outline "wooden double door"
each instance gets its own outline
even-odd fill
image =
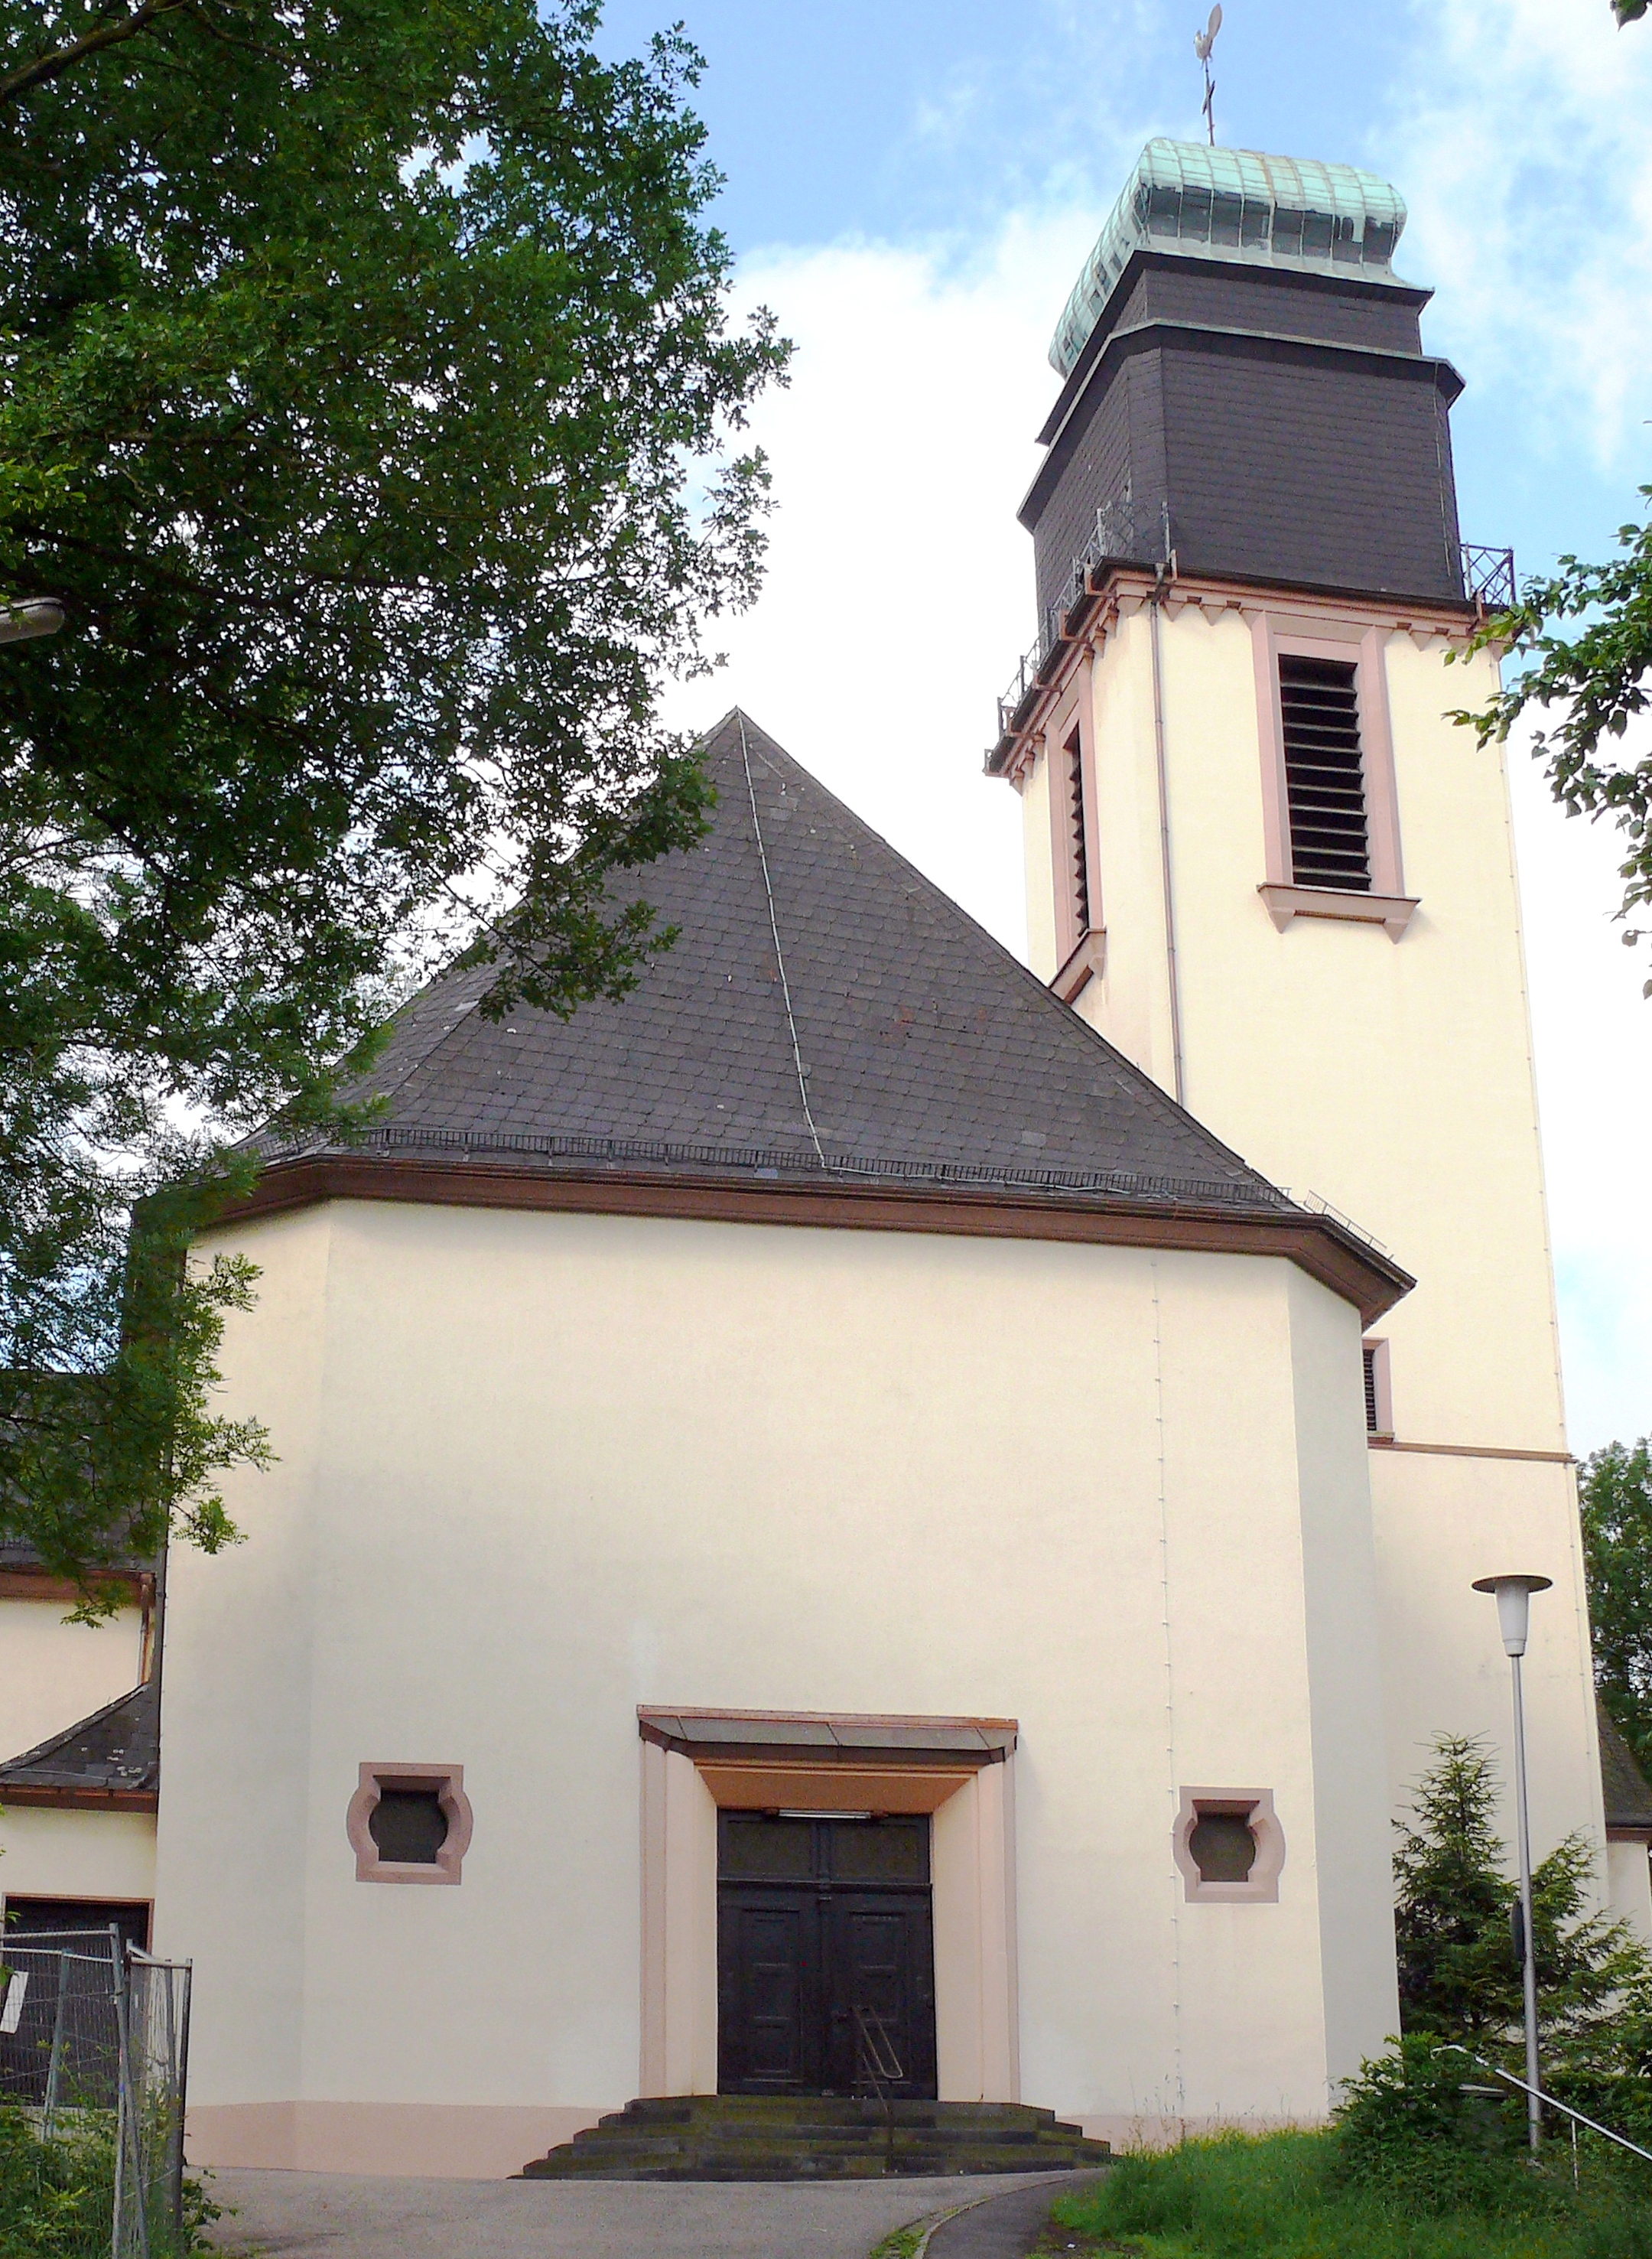
[[[724,1810],[719,1814],[719,2091],[727,2093],[850,2096],[875,2091],[867,2053],[876,2052],[884,2092],[904,2099],[935,2099],[936,2089],[929,1815],[869,1819],[786,1816]]]

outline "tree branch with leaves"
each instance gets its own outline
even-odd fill
[[[64,609],[60,633],[0,648],[0,1531],[32,1536],[67,1574],[112,1557],[161,1486],[181,1507],[186,1466],[211,1488],[203,1435],[142,1480],[124,1445],[76,1490],[69,1393],[43,1386],[52,1375],[108,1376],[124,1353],[110,1297],[131,1291],[123,1220],[181,1172],[207,1215],[227,1146],[267,1118],[318,1120],[332,1105],[337,1071],[409,985],[461,951],[496,966],[490,1012],[622,995],[666,935],[626,873],[701,836],[709,792],[691,745],[659,721],[664,681],[709,669],[709,627],[753,598],[761,572],[766,467],[740,438],[749,406],[787,360],[767,314],[730,325],[729,247],[703,217],[718,184],[687,98],[701,66],[677,33],[617,64],[599,57],[588,0],[303,0],[40,10],[0,0],[0,602],[49,595]],[[211,1352],[188,1280],[177,1286],[175,1358],[153,1357],[182,1421]]]
[[[1615,822],[1625,834],[1628,850],[1619,871],[1626,885],[1620,916],[1625,922],[1624,944],[1634,947],[1648,937],[1636,920],[1652,906],[1652,743],[1644,754],[1615,752],[1652,705],[1652,521],[1626,524],[1618,531],[1620,556],[1601,566],[1563,556],[1556,575],[1527,580],[1516,606],[1487,620],[1469,648],[1511,647],[1535,660],[1481,711],[1454,716],[1476,729],[1478,744],[1506,740],[1512,727],[1533,709],[1558,710],[1559,718],[1533,730],[1532,752],[1545,763],[1551,790],[1569,814]],[[1560,632],[1558,622],[1585,621],[1575,635]],[[1640,490],[1652,502],[1652,486]],[[1642,992],[1652,998],[1652,978]]]

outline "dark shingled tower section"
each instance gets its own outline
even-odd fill
[[[1249,582],[1436,601],[1464,598],[1448,412],[1463,383],[1449,364],[1423,353],[1419,317],[1431,292],[1337,273],[1300,273],[1198,257],[1186,250],[1134,252],[1039,438],[1050,449],[1019,515],[1034,537],[1040,615],[1057,599],[1102,510],[1126,530],[1118,553],[1142,563],[1163,557],[1165,524],[1182,574]]]

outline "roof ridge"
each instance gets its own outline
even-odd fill
[[[1058,1019],[1064,1030],[1077,1030],[1112,1070],[1134,1085],[1140,1094],[1167,1118],[1187,1122],[1253,1179],[1274,1194],[1279,1189],[1198,1117],[1056,994],[1038,975],[986,926],[801,764],[747,715],[744,719],[773,751],[856,830],[901,866],[948,916],[966,923],[1029,992],[1029,998],[1045,1016]]]

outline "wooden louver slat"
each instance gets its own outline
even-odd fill
[[[1354,665],[1284,653],[1278,664],[1293,882],[1300,886],[1369,893],[1371,885],[1368,822]]]

